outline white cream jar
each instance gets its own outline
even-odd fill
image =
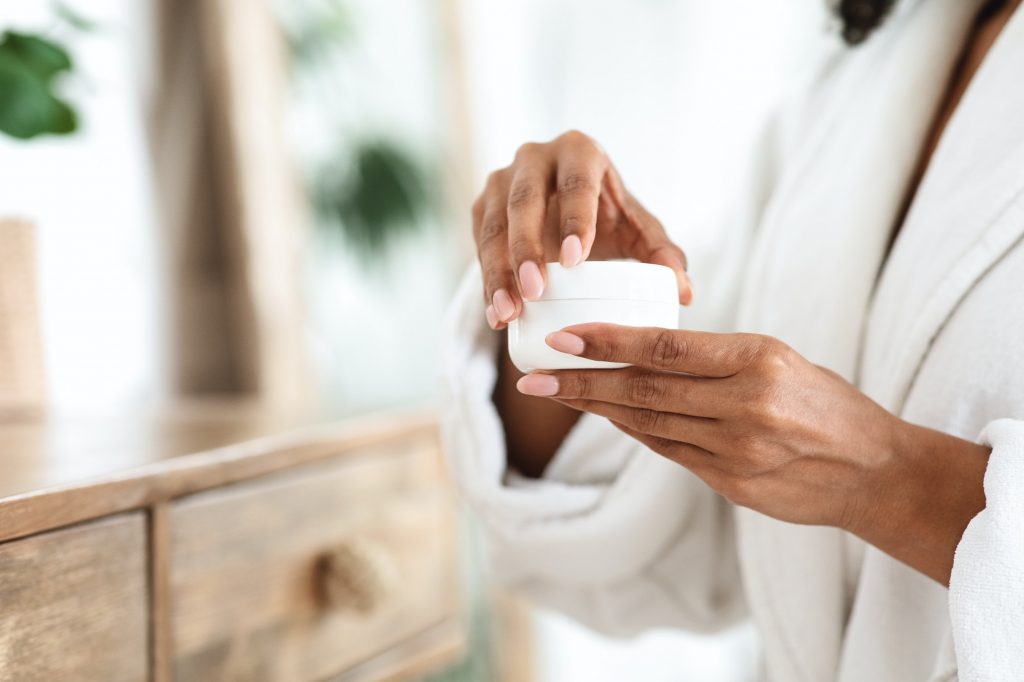
[[[632,326],[650,326],[677,329],[679,311],[677,279],[674,272],[668,267],[629,261],[588,261],[567,269],[556,263],[547,263],[547,281],[542,297],[535,301],[525,301],[521,316],[510,323],[508,330],[508,348],[511,360],[520,371],[590,368],[621,368],[627,364],[590,360],[556,351],[545,343],[546,335],[571,325],[593,322],[601,322]]]

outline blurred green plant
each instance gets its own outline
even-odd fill
[[[43,134],[68,134],[77,130],[77,118],[75,110],[54,92],[54,84],[60,74],[71,71],[73,64],[68,52],[60,45],[37,35],[7,31],[0,37],[0,131],[19,139],[27,139]]]
[[[349,245],[369,256],[382,257],[394,241],[415,231],[424,224],[432,205],[431,176],[415,155],[396,140],[377,134],[356,132],[343,138],[330,158],[311,169],[307,185],[319,224],[331,228],[339,228]],[[291,0],[282,25],[290,48],[293,76],[322,83],[317,92],[333,95],[335,102],[342,101],[347,111],[332,111],[329,106],[323,108],[334,118],[330,125],[343,128],[353,100],[339,98],[338,85],[346,81],[339,74],[354,56],[347,50],[355,45],[358,33],[356,15],[344,0]]]
[[[66,135],[78,130],[78,118],[75,109],[56,92],[56,86],[61,76],[73,71],[73,62],[66,48],[54,38],[40,34],[9,30],[0,35],[0,132],[18,139],[29,139],[43,134]],[[91,31],[95,25],[62,2],[55,2],[52,7],[56,18],[71,29],[79,31]]]
[[[395,144],[379,138],[360,143],[355,150],[347,167],[332,166],[322,169],[317,179],[314,197],[317,212],[328,224],[341,226],[352,245],[369,253],[381,253],[393,237],[414,231],[428,206],[430,197],[423,174],[418,165]]]

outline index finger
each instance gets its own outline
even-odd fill
[[[546,218],[549,190],[554,178],[552,163],[540,145],[523,145],[518,152],[507,201],[509,246],[512,265],[518,279],[520,293],[527,300],[536,300],[542,295],[545,283],[545,263],[543,243],[543,234]]]
[[[590,359],[626,363],[643,367],[713,378],[722,378],[734,375],[750,364],[761,348],[762,337],[750,334],[725,334],[685,330],[675,330],[653,327],[635,327],[598,323],[590,323],[568,327],[548,336],[548,344],[558,350]]]
[[[564,267],[572,267],[587,259],[595,239],[599,200],[603,178],[608,168],[607,157],[587,138],[578,133],[578,137],[570,137],[560,155],[557,171],[556,190],[559,205],[560,261]]]

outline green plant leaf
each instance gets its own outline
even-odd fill
[[[329,170],[322,175],[317,200],[318,209],[330,222],[339,224],[355,247],[370,251],[380,251],[396,236],[414,228],[429,202],[426,177],[415,161],[390,142],[378,140],[363,143],[357,148],[351,167],[343,170]]]
[[[21,64],[0,53],[0,131],[18,139],[26,139],[45,133],[66,134],[74,131],[77,126],[76,115],[69,106],[52,95],[46,83]]]
[[[66,50],[58,44],[35,35],[26,34],[10,31],[6,31],[0,44],[0,52],[20,60],[24,67],[32,71],[40,78],[48,81],[61,72],[72,70],[72,61]]]
[[[71,59],[63,48],[47,40],[34,36],[7,31],[0,42],[0,131],[18,139],[28,139],[44,133],[65,134],[72,132],[77,128],[77,118],[73,109],[53,93],[53,82],[56,76],[72,67]]]

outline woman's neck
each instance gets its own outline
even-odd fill
[[[956,66],[952,73],[943,98],[924,143],[916,169],[911,179],[903,206],[896,222],[890,245],[890,249],[901,227],[929,163],[952,116],[962,99],[967,89],[999,35],[1021,4],[1022,0],[996,0],[985,5],[978,15]]]

